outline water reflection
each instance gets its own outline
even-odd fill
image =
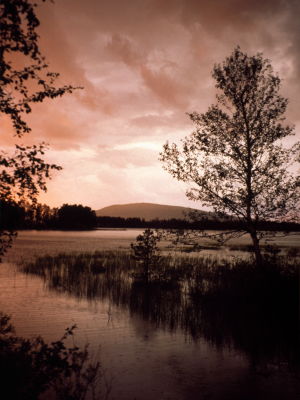
[[[246,355],[253,370],[266,375],[281,370],[297,371],[300,364],[298,317],[298,289],[293,280],[288,281],[277,290],[277,274],[272,281],[269,275],[267,283],[262,278],[254,288],[251,282],[242,282],[240,290],[245,292],[243,296],[226,296],[218,297],[203,294],[196,289],[202,286],[200,280],[188,277],[174,281],[155,281],[147,283],[133,278],[133,266],[129,258],[123,263],[123,267],[119,268],[116,258],[110,263],[99,257],[89,261],[88,268],[80,259],[70,264],[67,259],[58,262],[53,259],[44,260],[43,266],[28,266],[26,270],[40,275],[48,288],[90,300],[108,299],[115,305],[128,309],[132,316],[138,315],[151,324],[151,329],[161,328],[170,332],[183,331],[187,337],[197,341],[203,338],[217,348],[233,348]],[[251,294],[255,291],[256,301],[252,301]],[[265,288],[273,286],[271,291]],[[146,338],[151,340],[151,334]]]

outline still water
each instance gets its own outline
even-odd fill
[[[39,255],[78,251],[92,251],[104,249],[126,249],[141,231],[135,230],[118,231],[68,232],[27,231],[21,233],[0,268],[0,311],[11,315],[17,334],[27,337],[39,335],[50,341],[60,338],[66,327],[77,324],[75,343],[81,347],[89,342],[89,352],[95,360],[100,358],[107,380],[113,388],[109,399],[132,400],[172,399],[176,400],[211,399],[296,399],[300,398],[300,383],[298,375],[288,367],[288,355],[296,349],[275,334],[272,340],[272,327],[264,326],[260,329],[253,329],[253,320],[242,325],[236,324],[231,320],[223,322],[227,317],[222,311],[211,314],[198,310],[202,315],[196,332],[191,323],[187,329],[182,320],[198,319],[197,310],[187,308],[183,301],[165,296],[166,304],[159,297],[161,309],[154,313],[135,303],[138,292],[130,293],[131,299],[130,304],[104,296],[91,299],[79,298],[65,291],[50,289],[40,277],[24,274],[17,269],[16,261],[29,260]],[[270,354],[269,343],[274,347],[281,347]],[[246,337],[241,326],[250,330]],[[170,309],[170,318],[163,317]],[[279,362],[274,362],[275,357],[279,357]],[[258,320],[257,325],[263,324]]]

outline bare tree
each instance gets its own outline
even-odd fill
[[[188,114],[195,125],[195,131],[183,140],[181,146],[165,143],[161,158],[165,169],[179,180],[193,185],[186,191],[189,199],[199,201],[205,206],[210,206],[221,215],[228,214],[239,220],[241,227],[239,235],[250,233],[257,264],[261,265],[262,261],[260,241],[264,233],[259,231],[259,222],[263,220],[278,221],[299,221],[299,178],[290,167],[299,161],[299,142],[290,147],[284,146],[282,140],[294,134],[294,128],[283,123],[288,101],[279,94],[280,79],[273,71],[269,61],[260,54],[249,56],[237,47],[222,65],[215,65],[212,75],[216,82],[216,87],[219,91],[216,104],[209,107],[208,111],[202,114],[195,112]]]

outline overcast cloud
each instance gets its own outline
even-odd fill
[[[48,157],[65,167],[49,184],[48,193],[41,196],[41,200],[55,207],[65,202],[85,204],[97,209],[110,204],[145,201],[179,205],[198,206],[186,200],[183,186],[171,178],[162,168],[158,160],[158,153],[166,140],[177,141],[192,130],[192,125],[185,113],[196,110],[203,113],[214,100],[215,90],[211,74],[213,65],[222,61],[237,45],[250,54],[261,52],[269,59],[282,80],[282,93],[289,98],[288,120],[299,127],[299,92],[300,51],[299,0],[254,0],[250,1],[236,0],[109,0],[56,0],[55,4],[42,4],[38,9],[40,20],[41,49],[47,57],[52,70],[61,73],[61,82],[85,87],[72,95],[36,106],[30,118],[32,129],[29,141],[45,141],[50,143],[52,149]],[[7,134],[3,139],[8,146],[12,142]]]

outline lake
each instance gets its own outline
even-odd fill
[[[75,341],[80,347],[89,342],[89,351],[94,359],[100,359],[107,379],[112,389],[109,399],[134,400],[170,399],[174,400],[215,399],[292,399],[300,398],[300,378],[290,367],[285,359],[293,350],[292,344],[297,332],[281,332],[278,336],[272,319],[268,327],[268,318],[258,315],[243,325],[249,331],[246,336],[238,322],[242,319],[239,315],[227,317],[226,311],[188,309],[182,298],[164,296],[159,303],[160,308],[155,311],[144,309],[149,303],[149,293],[130,292],[130,303],[109,296],[86,298],[51,288],[38,276],[23,274],[15,264],[21,260],[30,260],[37,256],[48,254],[54,255],[63,252],[91,252],[103,249],[128,249],[130,244],[142,230],[101,230],[84,232],[24,231],[20,233],[13,247],[8,252],[0,269],[0,311],[11,315],[17,334],[27,337],[39,335],[50,341],[60,338],[66,327],[77,324]],[[283,246],[299,246],[299,234],[283,239],[278,243]],[[184,323],[187,319],[198,319],[198,310],[201,315],[195,327],[191,321]],[[141,295],[142,306],[137,300],[137,295]],[[224,247],[222,254],[228,254]],[[281,359],[277,362],[278,353]]]

